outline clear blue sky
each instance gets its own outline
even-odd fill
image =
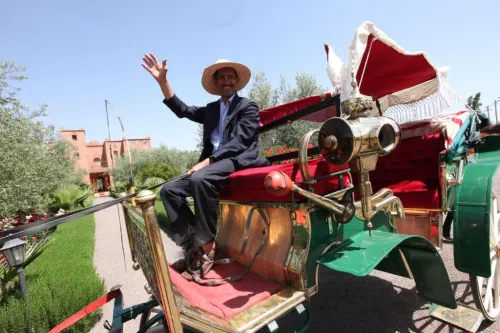
[[[407,50],[426,52],[435,65],[451,65],[450,82],[465,101],[468,95],[481,91],[483,105],[492,105],[494,99],[500,97],[500,40],[499,35],[500,1],[440,1],[342,1],[227,1],[129,1],[94,0],[80,1],[37,1],[18,0],[3,2],[0,24],[2,39],[0,50],[1,60],[11,60],[26,67],[30,80],[22,83],[21,100],[33,108],[47,102],[49,115],[44,121],[60,128],[86,128],[87,140],[104,140],[108,136],[104,100],[108,100],[118,109],[130,138],[151,136],[153,147],[163,142],[167,146],[193,150],[196,143],[196,125],[185,119],[177,119],[162,102],[162,95],[156,83],[141,65],[144,52],[153,52],[160,58],[168,58],[170,81],[176,93],[188,104],[202,105],[217,98],[202,90],[200,79],[203,68],[221,57],[245,63],[254,71],[263,70],[274,87],[284,73],[291,84],[297,71],[312,73],[323,86],[329,87],[323,42],[330,43],[343,60],[347,61],[347,48],[357,27],[364,21],[371,21]],[[121,138],[120,126],[111,113],[111,137]]]

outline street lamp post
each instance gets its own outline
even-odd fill
[[[24,273],[23,265],[25,261],[26,253],[26,242],[18,238],[11,240],[7,241],[0,250],[4,255],[7,260],[8,265],[11,267],[16,267],[19,278],[22,293],[23,297],[27,302],[28,298],[26,281]]]

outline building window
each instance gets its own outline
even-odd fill
[[[116,150],[113,152],[114,154],[115,159],[117,156],[118,158],[118,152]]]
[[[72,138],[75,142],[77,139],[77,135],[72,135]]]
[[[98,158],[94,158],[94,162],[100,162],[100,159]]]

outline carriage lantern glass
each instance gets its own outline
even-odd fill
[[[17,267],[17,271],[21,287],[21,291],[24,298],[26,300],[28,299],[27,292],[26,280],[25,279],[23,265],[25,261],[26,253],[26,242],[18,238],[11,240],[6,242],[0,250],[0,253],[4,253],[3,254],[7,260],[8,265],[12,268]]]
[[[26,242],[18,238],[11,240],[7,241],[4,245],[0,250],[5,256],[10,267],[15,267],[19,266],[23,264],[25,260],[26,250],[26,245],[25,247]]]

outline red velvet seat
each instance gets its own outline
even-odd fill
[[[380,157],[375,171],[369,172],[374,193],[383,188],[390,188],[402,201],[405,208],[440,209],[441,205],[440,197],[439,154],[445,150],[445,137],[440,131],[432,134],[404,139],[395,151],[384,157]],[[280,197],[269,194],[264,188],[264,179],[269,172],[277,170],[287,173],[293,181],[298,182],[302,181],[298,163],[274,165],[266,167],[246,169],[234,173],[230,176],[229,182],[220,193],[221,199],[248,202],[291,202],[291,194]],[[333,166],[320,157],[309,161],[310,172],[313,177],[318,177],[346,169],[347,165]],[[316,193],[323,195],[340,189],[338,176],[320,180],[314,187]],[[344,186],[350,186],[351,181],[347,175],[343,178]],[[296,200],[302,200],[300,196],[296,194]],[[304,184],[300,187],[307,188]],[[356,201],[360,197],[356,195]]]
[[[278,164],[265,167],[253,168],[241,170],[234,173],[229,177],[229,183],[220,191],[220,198],[223,200],[228,200],[250,202],[291,202],[292,198],[290,194],[283,196],[275,196],[267,192],[264,186],[264,180],[267,174],[276,170],[285,172],[295,182],[300,182],[303,180],[298,163],[289,163],[285,164]],[[309,161],[310,176],[315,177],[325,176],[329,174],[347,169],[347,165],[337,166],[330,164],[322,158],[316,158]],[[340,189],[340,182],[338,176],[334,176],[319,181],[314,185],[315,193],[323,195],[333,192]],[[350,186],[351,181],[346,173],[343,178],[344,187]],[[303,198],[296,194],[294,200],[302,200]],[[307,186],[302,184],[301,187],[307,190]]]
[[[384,157],[379,158],[376,170],[369,173],[374,193],[383,187],[392,189],[395,195],[401,198],[404,208],[416,208],[439,209],[441,204],[440,195],[441,192],[440,187],[439,153],[445,150],[445,136],[440,132],[428,135],[408,138],[401,141],[400,146],[392,153]]]

